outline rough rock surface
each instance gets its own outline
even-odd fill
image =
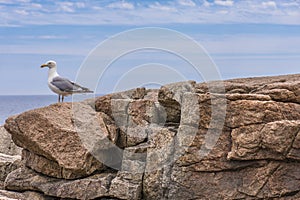
[[[21,148],[17,147],[13,142],[11,138],[11,135],[5,130],[3,126],[0,126],[0,189],[4,189],[4,181],[6,177],[9,173],[17,168],[21,165]]]
[[[6,181],[6,189],[14,190],[19,191],[28,191],[26,190],[35,191],[40,191],[46,195],[64,198],[83,199],[92,199],[96,198],[100,196],[108,196],[110,182],[114,178],[114,174],[108,173],[99,174],[95,175],[85,178],[74,180],[68,180],[53,178],[41,175],[28,168],[24,167],[16,170],[9,175]],[[82,188],[87,188],[88,186],[89,190],[85,190]]]
[[[12,140],[11,137],[11,135],[5,130],[4,126],[0,126],[0,153],[6,154],[9,155],[21,155],[21,148],[15,145]]]
[[[92,156],[82,143],[83,136],[81,131],[80,120],[90,119],[91,130],[85,129],[84,130],[89,131],[100,130],[100,134],[106,135],[110,135],[109,129],[104,122],[104,118],[101,114],[93,112],[91,113],[86,105],[80,106],[82,108],[82,113],[77,113],[76,122],[77,126],[74,126],[72,115],[72,103],[67,103],[65,104],[53,104],[48,107],[29,111],[17,116],[7,119],[5,127],[12,135],[13,141],[19,146],[26,149],[23,153],[23,159],[27,166],[39,172],[53,177],[71,179],[87,176],[95,171],[104,169],[104,166],[96,159]],[[93,127],[93,123],[98,125]]]
[[[4,190],[0,190],[0,199],[3,200],[54,200],[58,199],[54,197],[49,197],[39,193],[30,191],[22,192],[15,192]]]
[[[12,171],[17,168],[20,164],[20,159],[21,157],[17,155],[13,156],[8,155],[0,153],[0,181],[4,181],[5,178],[7,174],[11,171]]]
[[[165,85],[158,90],[149,90],[139,88],[124,92],[106,95],[92,100],[72,104],[68,103],[56,104],[43,108],[26,112],[8,119],[5,126],[15,143],[23,148],[22,157],[25,165],[12,172],[5,179],[5,189],[26,193],[12,193],[0,191],[0,196],[27,195],[27,191],[32,191],[44,198],[87,199],[300,199],[300,75],[287,75],[285,76],[252,78],[229,80],[222,82],[198,83],[190,81]]]
[[[17,155],[15,155],[13,156],[0,153],[0,190],[4,188],[4,181],[9,173],[13,171],[19,167],[21,166],[21,156]]]

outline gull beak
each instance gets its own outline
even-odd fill
[[[42,64],[40,67],[42,68],[47,67],[49,66],[46,64]]]

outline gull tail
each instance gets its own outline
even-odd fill
[[[92,91],[87,88],[82,88],[81,94],[82,93],[93,93],[93,91]]]
[[[73,83],[73,91],[71,92],[76,93],[92,93],[94,92],[89,89],[81,86],[75,83]]]
[[[82,87],[74,89],[74,91],[72,92],[77,93],[92,93],[94,92],[90,90],[90,89]]]

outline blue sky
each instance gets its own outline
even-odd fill
[[[136,28],[151,27],[159,27],[171,29],[182,33],[192,38],[204,47],[218,67],[221,77],[225,79],[241,77],[274,75],[296,73],[300,73],[300,0],[288,0],[284,1],[274,0],[200,0],[149,1],[125,0],[121,1],[111,0],[94,1],[80,0],[72,1],[28,0],[0,0],[0,95],[25,94],[52,94],[47,86],[47,71],[38,67],[46,61],[52,59],[57,61],[60,74],[74,80],[81,65],[92,49],[105,40],[121,32]],[[96,89],[97,93],[104,93],[111,92],[122,75],[127,71],[135,67],[152,62],[159,63],[182,71],[187,79],[194,79],[193,72],[188,70],[188,66],[180,60],[164,53],[143,52],[130,55],[119,60],[114,64],[105,84],[100,90]],[[149,76],[148,70],[143,76]],[[128,86],[124,85],[124,90]]]

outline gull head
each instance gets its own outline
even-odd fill
[[[48,67],[49,69],[54,68],[56,68],[56,62],[52,60],[48,61],[44,64],[43,64],[40,66],[41,68]]]

